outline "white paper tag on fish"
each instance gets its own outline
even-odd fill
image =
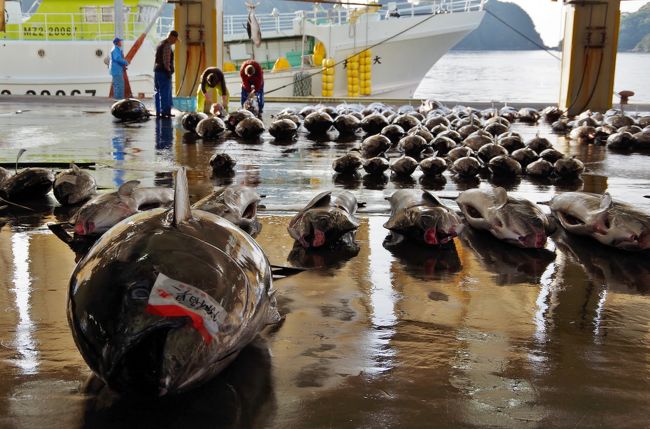
[[[209,295],[199,289],[168,277],[160,272],[150,293],[146,309],[148,313],[165,317],[189,317],[192,321],[192,326],[199,331],[206,343],[210,343],[213,338],[219,331],[219,327],[223,324],[227,314],[226,310]]]
[[[56,180],[57,185],[58,184],[63,183],[69,183],[75,185],[77,182],[77,176],[75,175],[74,175],[67,174],[59,176]]]

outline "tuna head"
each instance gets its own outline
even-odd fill
[[[603,244],[626,250],[636,251],[650,249],[650,217],[646,214],[640,212],[624,204],[613,203],[610,195],[606,193],[603,196],[601,202],[601,210],[593,213],[589,220],[593,228],[593,237]]]
[[[140,182],[136,181],[130,181],[123,184],[117,192],[100,195],[87,202],[79,211],[75,218],[75,233],[82,236],[103,234],[115,224],[137,212],[138,204],[134,197],[134,193]]]
[[[324,192],[315,197],[307,206],[292,219],[288,227],[289,235],[306,248],[317,248],[333,244],[335,243],[345,235],[355,230],[359,227],[359,222],[353,214],[355,210],[351,210],[347,207],[333,203],[335,199],[332,194],[332,190],[328,192]],[[354,205],[356,208],[356,200],[354,200]]]
[[[509,197],[504,188],[498,187],[489,192],[477,189],[463,192],[457,201],[469,224],[475,228],[488,230],[492,235],[501,240],[522,248],[541,248],[545,245],[549,228],[549,222],[546,216],[539,207],[529,201]]]
[[[71,278],[68,302],[68,319],[78,348],[91,369],[113,389],[120,393],[162,395],[186,390],[207,380],[227,366],[267,323],[276,322],[279,318],[271,289],[272,281],[270,266],[260,247],[247,235],[230,223],[210,213],[190,209],[186,186],[180,198],[177,192],[174,210],[155,209],[140,213],[118,224],[102,237],[77,266]]]
[[[57,200],[64,205],[72,205],[80,203],[91,198],[96,192],[96,182],[93,176],[82,170],[73,163],[70,169],[59,172],[56,176],[53,188],[54,194]]]
[[[428,192],[423,192],[419,201],[412,198],[410,194],[418,191],[400,190],[393,194],[390,198],[392,209],[391,216],[384,227],[411,240],[429,245],[443,245],[452,241],[462,229],[462,223],[458,216],[443,204],[433,195]]]
[[[192,205],[193,209],[203,210],[224,218],[236,225],[254,237],[261,229],[261,225],[257,220],[257,206],[261,199],[259,195],[252,189],[244,186],[230,186],[215,189],[212,193]]]

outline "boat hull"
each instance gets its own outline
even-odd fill
[[[478,10],[459,13],[414,16],[380,21],[378,15],[369,14],[360,18],[356,24],[320,25],[305,23],[305,34],[323,42],[329,55],[336,61],[333,97],[348,97],[346,69],[346,58],[366,48],[371,49],[372,65],[372,96],[391,98],[411,98],[427,71],[451,48],[480,24],[484,11]],[[5,40],[0,46],[0,94],[80,96],[109,96],[111,78],[105,61],[112,46],[108,41],[59,41]],[[311,74],[311,96],[322,95],[322,78],[319,67],[293,69],[274,73],[269,71],[265,72],[265,91],[268,95],[283,97],[297,95],[294,91],[294,75],[299,72]],[[146,40],[128,70],[133,95],[153,96],[153,61],[155,50],[150,38]],[[235,72],[226,74],[227,83],[234,100],[241,92],[239,74]],[[264,44],[282,43],[282,38],[276,41],[269,39]],[[133,42],[125,42],[124,53],[128,51]]]

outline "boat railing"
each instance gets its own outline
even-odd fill
[[[482,10],[486,0],[401,0],[392,2],[386,2],[377,12],[382,19],[393,19],[397,17],[410,17],[435,13],[458,13]],[[262,33],[293,33],[295,19],[302,19],[319,24],[344,24],[348,22],[351,9],[340,7],[326,9],[318,6],[313,9],[286,13],[276,13],[256,14]],[[224,16],[224,36],[233,38],[246,33],[246,26],[248,18],[247,14]]]
[[[113,13],[105,13],[101,10],[90,22],[88,16],[81,13],[41,13],[25,14],[21,24],[8,26],[4,38],[17,40],[110,40],[115,36]],[[256,14],[262,32],[281,35],[295,34],[295,21],[303,19],[313,23],[327,25],[341,25],[347,23],[353,9],[342,7],[326,9],[318,5],[310,10],[303,10],[287,13],[276,13]],[[458,13],[482,10],[486,0],[400,0],[385,3],[376,11],[382,19],[395,19],[435,13]],[[224,16],[223,31],[225,39],[246,38],[247,14]],[[130,40],[137,38],[145,28],[147,23],[136,12],[125,12],[123,38]],[[154,37],[159,38],[164,37],[173,26],[173,17],[159,17],[155,27],[156,33]]]
[[[88,16],[81,13],[35,13],[26,15],[20,24],[8,25],[4,34],[6,39],[17,40],[86,40],[90,41],[103,40],[112,40],[115,36],[115,28],[112,14],[108,17],[101,14],[95,15],[95,20],[89,21]],[[140,20],[138,15],[133,13],[125,13],[123,39],[130,40],[137,38],[146,27],[147,23]]]

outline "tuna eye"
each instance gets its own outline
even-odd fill
[[[143,287],[137,287],[132,289],[131,288],[130,295],[131,299],[138,300],[143,300],[148,299],[149,295],[149,291],[147,288]]]

